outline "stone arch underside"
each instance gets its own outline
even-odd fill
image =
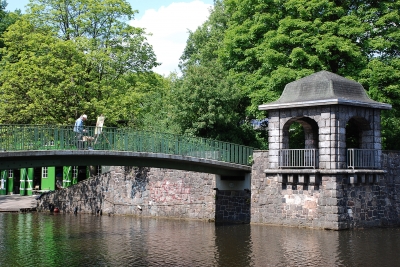
[[[373,135],[373,129],[371,128],[371,124],[366,118],[359,116],[352,116],[346,123],[346,147],[349,148],[372,149],[374,140]]]
[[[289,140],[290,136],[289,131],[290,127],[294,122],[298,122],[303,127],[304,131],[305,145],[305,149],[318,149],[318,144],[319,140],[318,135],[318,130],[319,128],[317,123],[314,119],[307,117],[295,117],[290,119],[284,124],[284,125],[282,129],[282,143],[283,149],[288,149],[289,147]]]

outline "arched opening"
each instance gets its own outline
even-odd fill
[[[296,117],[287,121],[282,130],[282,147],[280,150],[280,158],[279,167],[293,167],[308,168],[310,167],[315,168],[318,163],[318,125],[315,120],[307,117]]]
[[[305,147],[305,134],[303,126],[298,122],[296,121],[292,123],[289,128],[289,149],[304,149]]]
[[[365,140],[365,136],[367,135],[366,131],[370,130],[370,126],[367,120],[361,117],[353,117],[347,122],[346,127],[346,147],[347,149],[351,148],[355,148],[359,149],[364,148],[366,147]]]
[[[345,136],[346,140],[347,162],[347,166],[351,168],[368,168],[375,167],[377,156],[378,158],[377,152],[374,148],[374,139],[373,134],[375,133],[371,130],[370,123],[364,117],[355,117],[350,118],[346,125],[346,134]]]
[[[283,128],[283,147],[281,148],[288,149],[318,149],[318,126],[316,122],[312,119],[307,117],[301,117],[299,118],[293,118],[286,122]]]

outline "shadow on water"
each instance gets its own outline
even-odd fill
[[[216,257],[216,261],[218,264],[218,266],[251,266],[252,258],[251,260],[252,253],[251,230],[251,226],[248,224],[223,224],[215,224],[215,237]]]

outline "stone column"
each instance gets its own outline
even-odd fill
[[[280,122],[279,111],[270,111],[269,113],[268,124],[268,130],[269,152],[269,165],[268,167],[272,169],[277,169],[279,166],[279,151],[282,146],[282,135],[281,131]]]

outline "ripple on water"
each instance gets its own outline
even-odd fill
[[[400,229],[378,229],[351,231],[329,231],[254,225],[227,225],[217,226],[208,222],[141,218],[117,216],[111,217],[98,217],[90,215],[52,215],[41,213],[29,214],[0,214],[0,266],[230,266],[397,266],[397,254],[400,248]]]

